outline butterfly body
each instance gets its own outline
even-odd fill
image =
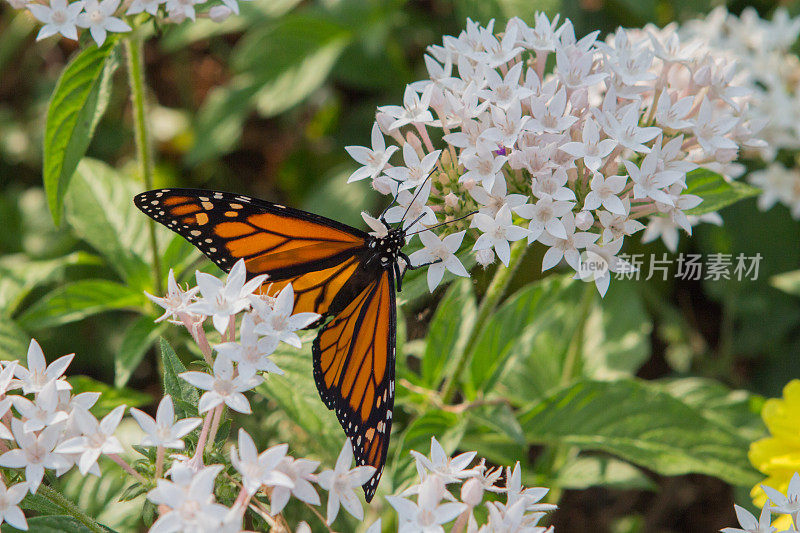
[[[291,282],[295,295],[295,312],[318,312],[322,318],[310,327],[322,325],[312,347],[314,378],[323,403],[335,413],[346,435],[351,438],[357,464],[375,466],[376,472],[364,486],[367,501],[372,500],[387,457],[394,400],[396,325],[395,290],[399,291],[405,270],[400,267],[401,258],[410,268],[410,262],[402,250],[407,235],[403,227],[391,227],[384,220],[385,234],[377,236],[318,215],[253,198],[229,193],[191,189],[161,189],[138,194],[133,201],[144,213],[184,237],[226,272],[240,259],[244,259],[249,278],[261,274],[268,275],[262,290],[272,295]]]

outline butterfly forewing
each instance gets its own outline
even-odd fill
[[[351,438],[357,463],[376,467],[377,471],[364,486],[367,502],[373,498],[387,456],[394,400],[396,316],[393,269],[380,267],[368,245],[370,237],[362,231],[320,216],[237,194],[189,189],[160,189],[136,195],[134,202],[143,212],[184,237],[226,272],[240,259],[244,259],[249,277],[267,273],[268,278],[262,289],[273,295],[289,283],[293,286],[295,297],[294,312],[315,312],[331,318],[321,329],[313,344],[314,377],[323,402],[334,411],[347,436]]]
[[[367,235],[360,230],[320,216],[253,198],[227,193],[189,189],[160,189],[137,195],[134,200],[137,207],[157,221],[186,238],[226,272],[240,259],[244,259],[249,275],[268,274],[267,286],[271,295],[291,281],[295,290],[295,312],[310,311],[325,315],[332,311],[329,307],[338,291],[359,267],[358,253],[364,249]]]

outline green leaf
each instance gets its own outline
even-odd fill
[[[7,360],[24,359],[27,351],[30,340],[28,336],[15,322],[7,318],[5,318],[0,321],[0,359]]]
[[[638,380],[631,379],[612,382],[586,381],[578,382],[549,396],[520,416],[520,422],[529,441],[535,443],[576,446],[581,449],[603,451],[665,475],[677,475],[696,473],[711,475],[737,486],[751,486],[763,478],[749,463],[747,453],[750,442],[734,432],[728,427],[708,417],[699,409],[663,391],[659,386]]]
[[[101,393],[101,397],[91,410],[98,418],[104,416],[120,405],[125,405],[129,407],[138,407],[151,403],[153,398],[148,394],[124,387],[115,387],[93,379],[87,376],[78,375],[80,376],[71,376],[67,379],[73,388],[71,393],[76,394],[87,392],[97,392]]]
[[[586,321],[583,345],[583,375],[595,378],[607,379],[612,377],[629,376],[635,374],[651,355],[651,340],[652,322],[645,309],[640,295],[634,283],[622,281],[616,281],[602,300],[595,299]]]
[[[291,433],[294,437],[293,446],[297,443],[304,443],[318,454],[335,456],[342,444],[344,437],[334,412],[326,408],[320,398],[313,378],[311,350],[311,342],[304,342],[301,350],[281,346],[270,358],[284,371],[283,375],[272,373],[265,376],[265,381],[256,388],[256,392],[277,405],[276,411],[281,411],[281,423],[291,425]]]
[[[80,163],[71,184],[66,200],[66,217],[74,232],[96,249],[125,281],[136,290],[149,289],[152,282],[152,273],[145,258],[151,257],[148,227],[148,218],[135,207],[132,200],[133,196],[140,191],[141,186],[102,162],[86,158]],[[159,235],[162,240],[174,238],[174,234],[165,229]]]
[[[38,516],[27,519],[28,527],[28,531],[39,533],[92,533],[92,530],[76,519],[67,515],[52,515],[48,516]],[[4,523],[1,529],[2,533],[17,533],[23,531]],[[110,528],[104,528],[108,531],[112,531]]]
[[[61,286],[48,293],[19,316],[18,321],[20,325],[26,329],[32,330],[55,326],[80,320],[92,315],[113,310],[136,309],[145,305],[146,300],[143,294],[125,285],[113,281],[98,279],[91,279],[78,281]]]
[[[112,76],[119,64],[117,49],[118,36],[110,36],[102,47],[90,46],[79,53],[64,69],[55,89],[48,108],[44,141],[44,183],[50,210],[56,225],[60,224],[62,204],[70,180],[79,162],[83,158],[90,143],[96,126],[106,109],[110,95]]]
[[[153,345],[164,329],[164,322],[154,323],[152,316],[143,316],[136,319],[126,331],[115,359],[115,386],[120,387],[126,385],[131,376],[141,362],[148,349]]]
[[[437,387],[446,374],[450,374],[452,369],[446,372],[447,366],[452,366],[452,362],[460,358],[466,348],[465,344],[473,327],[477,311],[475,297],[472,291],[472,284],[470,279],[462,279],[451,284],[446,293],[438,305],[428,332],[424,355],[422,361],[422,376],[425,384],[433,388]]]
[[[705,169],[697,169],[688,173],[686,177],[687,188],[683,193],[700,196],[703,200],[701,204],[692,209],[685,211],[686,215],[700,215],[717,211],[740,200],[757,195],[762,191],[758,189],[739,181],[728,181],[721,175]]]
[[[174,402],[176,415],[180,418],[198,415],[197,409],[199,398],[198,391],[191,385],[177,375],[187,370],[178,357],[170,345],[165,339],[160,338],[160,349],[162,358],[163,370],[163,383],[164,395],[168,394],[172,396]]]
[[[239,139],[244,120],[254,106],[263,117],[274,116],[296,105],[322,85],[350,39],[350,33],[343,27],[323,18],[301,15],[289,15],[272,24],[267,24],[261,29],[246,33],[232,56],[233,67],[238,73],[227,86],[212,91],[200,111],[196,128],[196,143],[187,157],[188,164],[196,164],[230,150]]]
[[[658,489],[657,485],[651,480],[638,468],[629,463],[608,457],[582,456],[576,458],[560,469],[555,478],[553,485],[563,489],[582,490],[595,486],[600,486],[620,490],[643,490],[654,491]]]
[[[769,281],[771,285],[776,288],[791,295],[800,296],[800,270],[796,270],[772,276]]]
[[[677,378],[675,379],[660,380],[656,383],[661,385],[666,392],[701,412],[704,416],[721,424],[750,442],[765,437],[767,432],[761,417],[761,409],[765,400],[761,397],[744,390],[732,390],[714,380],[699,378]]]
[[[74,252],[55,259],[39,260],[32,260],[28,256],[21,254],[8,255],[0,258],[0,305],[1,313],[11,316],[30,292],[41,285],[51,282],[57,279],[64,273],[65,269],[71,266],[97,265],[102,263],[98,257],[84,252]]]
[[[512,377],[518,382],[514,386],[518,394],[538,396],[556,383],[562,366],[563,356],[579,318],[576,308],[580,298],[582,285],[564,277],[551,277],[523,288],[506,300],[492,316],[483,328],[471,349],[470,378],[467,388],[473,398],[476,391],[487,391],[491,389],[509,364],[513,365]]]

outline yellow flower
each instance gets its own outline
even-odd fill
[[[748,456],[752,465],[768,477],[750,491],[755,505],[760,508],[766,503],[767,497],[760,485],[766,485],[786,494],[791,476],[796,472],[800,472],[800,380],[793,380],[784,387],[782,399],[771,399],[765,402],[761,414],[763,420],[772,436],[761,439],[751,444]],[[772,524],[781,530],[791,527],[791,516],[784,515]]]

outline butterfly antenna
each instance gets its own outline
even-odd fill
[[[432,170],[425,179],[420,185],[417,189],[417,191],[408,205],[399,223],[402,224],[411,207],[421,192],[424,187],[426,183],[431,177],[436,170]]]
[[[459,221],[469,217],[479,212],[477,211],[473,211],[462,216],[452,220],[443,222],[430,227],[424,228],[420,230],[411,233],[407,233],[406,236],[410,236],[426,231],[435,229],[439,227]],[[423,217],[419,216],[414,223]],[[413,227],[413,223],[409,226],[409,227]]]
[[[383,221],[386,213],[397,201],[397,198],[399,194],[399,186],[398,188],[398,192],[394,194],[392,200],[384,209],[381,213],[378,218],[379,220]]]

